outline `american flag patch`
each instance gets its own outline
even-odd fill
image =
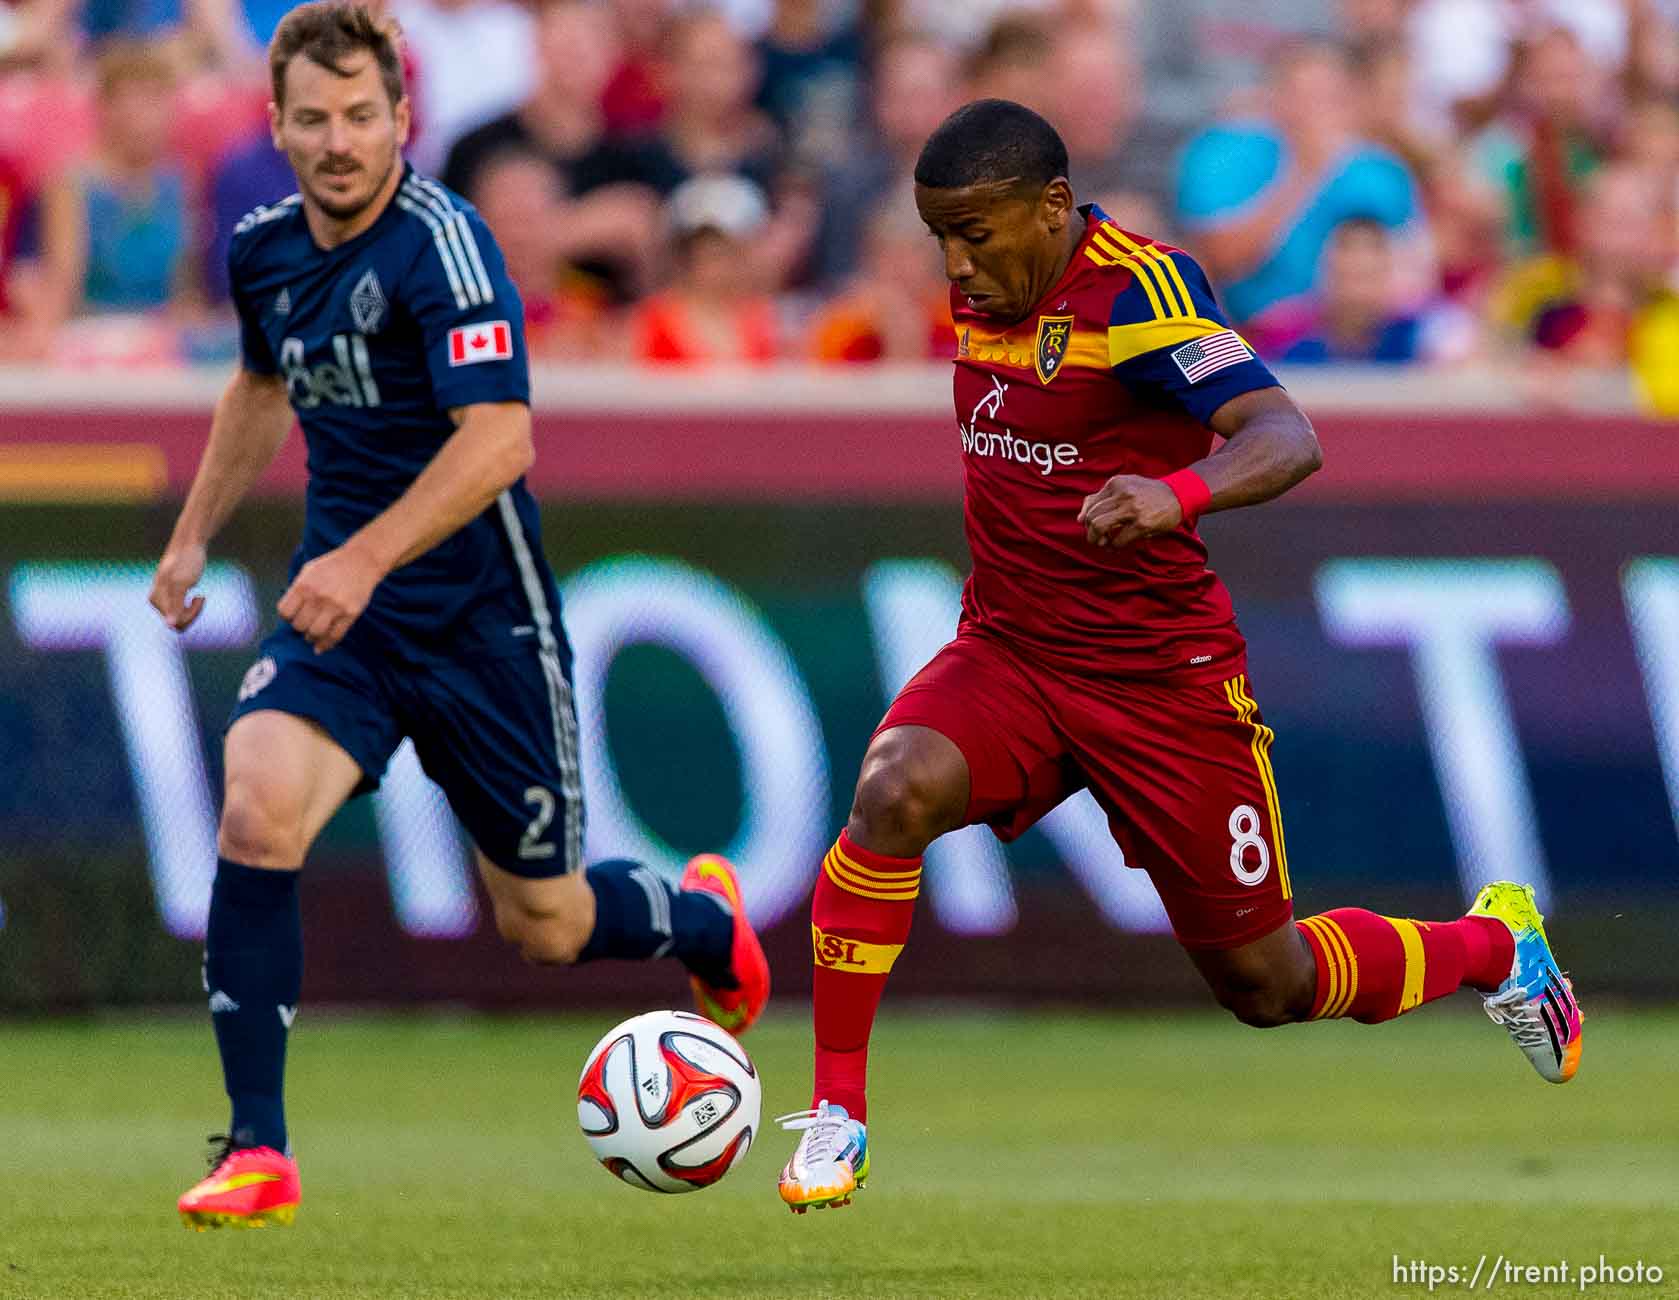
[[[1170,356],[1191,385],[1220,370],[1249,360],[1252,354],[1243,340],[1233,331],[1227,329],[1186,343],[1173,351]]]

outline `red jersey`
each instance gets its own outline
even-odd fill
[[[1117,473],[1161,477],[1207,456],[1214,438],[1205,421],[1230,398],[1278,383],[1226,321],[1199,266],[1185,252],[1121,230],[1090,206],[1085,234],[1064,276],[1019,324],[1005,329],[970,308],[958,290],[951,290],[958,347],[953,390],[964,463],[966,533],[974,565],[963,595],[963,628],[996,634],[1035,660],[1065,671],[1198,682],[1225,680],[1241,670],[1246,651],[1226,588],[1206,566],[1207,550],[1195,530],[1186,526],[1120,549],[1092,546],[1077,518],[1083,500]]]

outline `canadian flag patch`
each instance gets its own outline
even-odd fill
[[[449,360],[451,367],[483,362],[512,359],[513,353],[511,326],[506,320],[496,320],[451,329],[448,334]]]

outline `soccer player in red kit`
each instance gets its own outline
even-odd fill
[[[1548,946],[1530,886],[1489,883],[1464,918],[1426,923],[1348,907],[1296,921],[1271,750],[1227,590],[1209,568],[1195,522],[1206,512],[1257,504],[1283,493],[1320,467],[1321,452],[1310,422],[1224,319],[1202,270],[1187,253],[1117,227],[1095,206],[1075,206],[1064,145],[1050,124],[1020,104],[988,99],[960,108],[928,139],[915,168],[915,202],[945,255],[959,345],[953,387],[965,482],[965,528],[973,560],[957,636],[896,697],[866,751],[848,823],[821,865],[813,899],[815,1070],[812,1109],[782,1121],[803,1134],[780,1179],[780,1197],[796,1211],[845,1203],[869,1173],[865,1091],[868,1037],[889,970],[907,940],[926,845],[946,831],[981,822],[1009,841],[1082,786],[1098,799],[1129,864],[1148,871],[1182,944],[1221,1004],[1255,1027],[1340,1016],[1379,1023],[1463,987],[1476,989],[1545,1079],[1563,1083],[1578,1068],[1580,1012]]]

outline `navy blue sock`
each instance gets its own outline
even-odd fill
[[[239,1146],[267,1146],[286,1152],[287,1140],[283,1101],[283,1080],[288,1029],[297,1009],[302,973],[302,942],[297,871],[258,869],[220,858],[212,890],[206,940],[204,974],[227,1092],[232,1104],[231,1135]]]
[[[677,890],[650,867],[628,860],[608,860],[588,865],[585,878],[596,898],[595,929],[578,958],[579,963],[604,958],[647,960],[669,955],[677,957],[694,975],[718,987],[735,987],[729,967],[734,921],[727,901],[709,892]]]

